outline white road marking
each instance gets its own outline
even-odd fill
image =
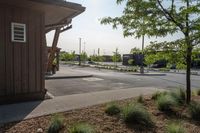
[[[83,78],[82,80],[88,81],[90,82],[97,81],[101,81],[105,79],[97,78]]]

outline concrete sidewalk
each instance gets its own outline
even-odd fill
[[[45,78],[46,80],[51,79],[60,79],[75,78],[83,78],[92,77],[93,75],[87,73],[79,72],[75,70],[71,67],[63,67],[61,64],[60,69],[60,70],[55,73],[57,74],[51,75],[47,75]]]
[[[77,109],[90,106],[104,103],[116,100],[120,100],[139,96],[140,94],[147,95],[151,94],[157,91],[159,90],[157,89],[153,88],[149,87],[150,88],[133,88],[117,90],[104,91],[81,94],[70,95],[64,96],[56,97],[53,99],[42,101],[30,102],[15,104],[8,105],[4,105],[0,106],[0,124],[27,119],[50,114],[54,113],[63,112],[75,109]],[[160,88],[159,91],[164,91]]]

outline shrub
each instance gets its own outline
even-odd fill
[[[151,99],[156,100],[157,100],[157,99],[161,94],[162,93],[158,91],[153,94]]]
[[[196,90],[192,90],[191,94],[192,93],[191,95],[193,96],[197,96],[197,91]]]
[[[170,95],[168,94],[166,95],[160,95],[157,100],[157,105],[159,110],[162,111],[166,112],[170,111],[171,113],[173,106],[174,108],[177,104],[176,100]]]
[[[186,100],[185,96],[186,98],[185,91],[184,93],[183,89],[178,89],[180,90],[172,91],[171,90],[170,94],[176,101],[179,105],[181,105],[185,103],[185,98]]]
[[[59,115],[54,115],[52,118],[51,123],[48,129],[48,133],[59,133],[59,132],[64,126],[64,122],[63,124],[64,120],[63,116]]]
[[[120,113],[120,107],[114,103],[109,104],[106,108],[105,113],[111,116],[116,115]]]
[[[171,70],[168,68],[160,68],[159,71],[165,72],[169,72]]]
[[[90,125],[86,123],[79,123],[74,125],[69,129],[69,133],[95,133],[95,132],[94,128]]]
[[[166,133],[185,133],[185,129],[180,125],[182,124],[175,122],[171,122],[173,123],[169,123],[166,128]]]
[[[150,116],[150,115],[145,108],[145,107],[140,104],[136,103],[134,104],[130,104],[124,107],[123,107],[121,116],[125,123],[128,124],[138,124],[142,126],[151,127],[153,127],[154,124]]]
[[[200,96],[200,89],[197,90],[197,95]]]
[[[137,102],[140,103],[144,103],[144,100],[143,95],[141,95],[137,98]]]
[[[152,99],[155,100],[157,100],[159,96],[164,95],[168,94],[166,93],[168,92],[160,92],[159,91],[155,92],[152,96]]]
[[[192,119],[197,120],[195,121],[200,121],[200,103],[195,102],[191,102],[191,104],[189,106],[189,113]]]

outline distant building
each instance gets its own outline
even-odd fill
[[[104,62],[112,62],[113,60],[112,61],[112,56],[110,55],[103,55],[102,57],[104,58]]]
[[[126,66],[131,65],[131,64],[128,63],[130,59],[133,59],[133,64],[132,65],[134,65],[138,66],[142,65],[142,63],[143,55],[141,54],[124,54],[123,57],[123,63],[122,64]]]

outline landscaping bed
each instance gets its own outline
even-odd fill
[[[143,133],[141,132],[165,133],[168,123],[173,122],[179,122],[181,126],[185,131],[185,133],[200,133],[200,122],[192,119],[188,112],[188,107],[185,105],[175,108],[176,111],[172,113],[173,112],[168,113],[158,110],[157,103],[152,98],[152,96],[146,96],[144,97],[128,99],[120,101],[116,101],[115,103],[111,103],[98,105],[86,108],[60,113],[63,119],[62,123],[63,125],[60,131],[62,133],[68,133],[71,127],[78,123],[86,123],[94,129],[96,133]],[[148,112],[154,124],[152,127],[138,125],[137,123],[133,124],[132,123],[128,124],[121,117],[121,115],[114,115],[105,113],[109,105],[113,104],[117,105],[122,108],[127,105],[134,103],[138,103],[139,102],[143,105]],[[52,120],[52,116],[55,116],[55,114],[51,115],[35,118],[26,120],[18,122],[9,123],[4,125],[0,128],[0,133],[28,133],[47,132]],[[195,101],[200,102],[200,96],[194,96],[193,99]],[[117,113],[116,111],[115,109],[115,113]]]

